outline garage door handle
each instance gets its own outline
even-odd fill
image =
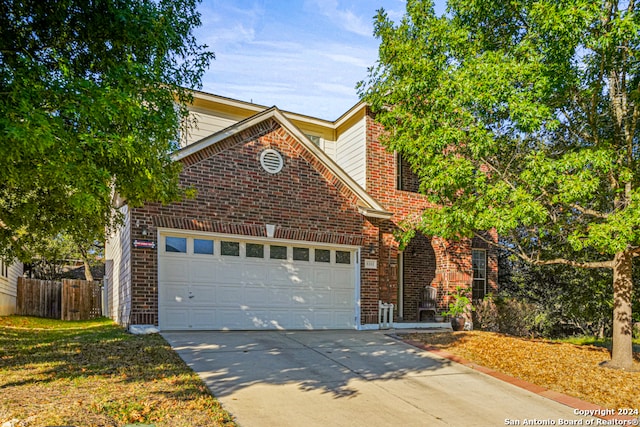
[[[188,298],[190,299],[194,298],[194,295],[189,295]]]

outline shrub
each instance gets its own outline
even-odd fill
[[[495,297],[490,295],[484,299],[475,302],[474,320],[474,324],[478,329],[503,333],[515,336],[547,336],[553,327],[553,325],[548,315],[544,312],[538,309],[536,305],[518,299],[502,296]]]

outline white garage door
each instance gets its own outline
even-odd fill
[[[164,330],[187,330],[318,329],[350,329],[355,327],[355,275],[356,250],[351,247],[329,247],[279,242],[242,240],[233,237],[221,236],[189,235],[163,232],[159,237],[159,327]]]

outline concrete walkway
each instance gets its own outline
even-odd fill
[[[574,414],[574,409],[399,341],[380,331],[258,331],[254,332],[179,332],[163,333],[164,337],[192,369],[199,374],[213,393],[241,426],[255,427],[286,426],[482,426],[523,425],[561,425],[559,420],[578,421],[584,418]],[[533,420],[540,421],[552,420],[555,424],[534,424]]]

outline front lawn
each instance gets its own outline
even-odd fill
[[[171,349],[160,335],[134,336],[106,319],[92,321],[70,322],[14,316],[0,317],[0,424],[13,419],[21,420],[21,426],[71,425],[76,426],[119,426],[130,423],[153,424],[157,426],[235,426],[231,416],[223,410],[202,382]]]
[[[472,331],[470,332],[438,333],[419,333],[403,335],[404,340],[417,341],[448,352],[480,365],[549,389],[569,395],[608,408],[630,408],[640,410],[640,394],[637,389],[640,382],[640,354],[634,352],[636,372],[628,372],[600,367],[600,363],[610,359],[607,348],[590,345],[578,345],[565,342],[520,338],[490,332]]]

